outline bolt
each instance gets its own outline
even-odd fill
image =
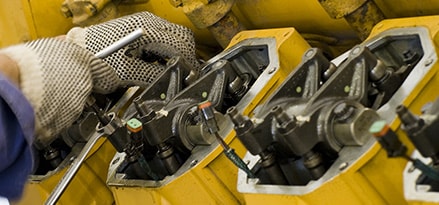
[[[341,103],[339,104],[335,107],[333,111],[334,113],[337,117],[341,117],[347,113],[348,111],[348,107],[346,103]]]
[[[212,68],[216,68],[214,69],[219,68],[220,68],[224,66],[225,65],[227,61],[225,60],[220,60],[216,62],[212,65]]]
[[[177,58],[171,58],[167,63],[167,65],[171,65],[176,63],[177,62]]]
[[[276,71],[276,67],[274,67],[270,69],[268,73],[271,74],[275,71]]]
[[[415,54],[414,53],[412,50],[407,50],[403,52],[403,57],[406,59],[412,58]]]
[[[192,160],[190,164],[191,167],[194,167],[198,162],[198,160]]]
[[[271,114],[272,112],[275,118],[278,122],[281,125],[285,123],[287,123],[291,121],[292,120],[284,111],[281,106],[276,106],[271,109]]]
[[[351,53],[354,55],[356,55],[360,53],[361,49],[359,46],[356,46],[352,51]]]
[[[245,120],[246,120],[243,115],[240,114],[236,108],[234,106],[227,109],[226,114],[229,115],[230,119],[231,119],[235,126],[240,126],[245,124]]]
[[[347,168],[349,164],[346,162],[344,162],[339,165],[339,170],[341,171]]]
[[[160,96],[160,97],[163,101],[166,97],[166,94],[165,93],[161,93]]]
[[[314,54],[314,50],[308,50],[305,55],[306,57],[310,57]]]
[[[424,64],[424,66],[428,66],[432,64],[434,60],[432,59],[428,59]]]
[[[113,159],[112,165],[116,164],[120,159],[120,157],[116,158],[114,161]]]

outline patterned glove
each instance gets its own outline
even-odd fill
[[[92,91],[105,94],[113,91],[119,87],[129,85],[146,85],[151,82],[163,71],[164,67],[160,62],[144,62],[136,56],[126,56],[127,50],[140,50],[152,53],[164,59],[177,55],[183,56],[195,69],[199,69],[199,65],[195,57],[195,51],[192,33],[184,27],[172,24],[149,13],[143,12],[87,28],[75,28],[69,32],[65,41],[57,39],[42,39],[0,50],[0,53],[8,56],[16,62],[20,71],[20,88],[34,109],[36,121],[36,136],[35,141],[38,145],[43,146],[51,142],[56,134],[76,120],[82,111],[86,100]],[[146,29],[147,35],[102,60],[95,57],[94,54],[140,27]]]
[[[152,56],[157,56],[163,59],[169,59],[175,56],[182,56],[197,72],[200,66],[195,56],[195,46],[193,34],[188,28],[175,24],[171,23],[152,14],[147,12],[142,12],[120,18],[98,25],[85,28],[75,28],[68,32],[67,36],[67,40],[75,43],[95,54],[130,33],[139,28],[143,28],[147,34],[138,40],[103,59],[114,68],[122,80],[126,80],[125,74],[132,73],[137,73],[134,79],[129,79],[131,80],[150,83],[165,69],[165,65],[158,62],[146,62],[138,58],[145,54]]]
[[[74,44],[56,39],[41,39],[24,44],[18,45],[0,50],[0,53],[7,55],[17,63],[20,71],[20,89],[28,100],[34,109],[36,122],[35,129],[36,134],[35,143],[42,145],[47,145],[52,139],[52,137],[71,124],[79,115],[84,107],[85,101],[92,91],[93,87],[100,91],[108,91],[110,92],[120,86],[121,82],[113,69],[100,59],[96,58],[93,54]]]

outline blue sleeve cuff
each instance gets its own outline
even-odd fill
[[[20,197],[29,174],[31,173],[33,164],[32,147],[34,133],[35,119],[34,112],[30,104],[17,87],[2,75],[0,73],[0,196],[1,196],[11,199],[16,199]]]

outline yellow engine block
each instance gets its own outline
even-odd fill
[[[103,21],[108,18],[146,10],[170,21],[184,25],[193,30],[196,38],[198,54],[208,65],[239,51],[242,47],[265,46],[268,52],[269,64],[245,96],[236,106],[241,114],[251,117],[258,111],[258,106],[264,105],[302,61],[302,57],[310,47],[319,47],[334,65],[340,65],[348,59],[354,45],[373,46],[378,41],[406,35],[418,36],[424,54],[411,73],[389,101],[376,111],[384,119],[408,147],[408,151],[418,158],[422,158],[401,128],[401,122],[395,114],[395,107],[401,104],[420,115],[424,105],[435,100],[439,95],[436,88],[439,84],[437,48],[439,44],[439,2],[411,0],[395,3],[387,0],[325,1],[241,1],[218,0],[214,1],[180,0],[128,0],[123,1],[89,1],[100,6],[97,14],[88,16],[81,26]],[[401,158],[389,159],[386,152],[372,137],[362,146],[347,146],[340,149],[339,157],[330,165],[322,177],[302,185],[286,185],[264,184],[257,178],[249,178],[246,173],[234,166],[222,152],[222,147],[215,143],[194,148],[188,158],[175,173],[160,180],[127,179],[118,169],[124,161],[125,153],[116,153],[111,143],[103,138],[96,144],[72,182],[60,198],[59,204],[256,204],[439,204],[439,194],[415,183],[421,172],[413,171],[412,164]],[[43,37],[51,37],[63,34],[75,25],[69,19],[64,17],[69,10],[64,5],[78,3],[74,1],[51,0],[44,3],[24,0],[13,2],[5,1],[0,3],[0,29],[5,32],[0,33],[0,46],[2,47]],[[43,204],[71,163],[76,154],[82,149],[82,145],[76,145],[58,168],[43,175],[31,175],[23,197],[17,204]],[[220,134],[250,168],[254,168],[261,160],[250,153],[236,135],[231,121],[227,120]],[[119,110],[118,116],[125,117],[125,110],[140,93],[139,88],[131,88],[112,110]],[[374,16],[367,16],[372,11]]]

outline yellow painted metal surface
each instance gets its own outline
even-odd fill
[[[247,204],[349,204],[430,204],[425,202],[417,202],[405,201],[403,193],[403,180],[402,173],[408,161],[401,159],[388,159],[387,154],[376,142],[375,145],[360,158],[356,163],[351,165],[339,175],[327,182],[316,190],[308,194],[299,196],[293,195],[244,194],[246,203]],[[437,75],[439,65],[437,61],[433,68],[425,75],[423,79],[402,103],[417,114],[420,114],[421,109],[426,103],[434,101],[438,96],[437,88],[439,85],[439,75]],[[436,45],[436,50],[439,42],[438,29],[439,16],[434,16],[430,17],[424,17],[390,20],[383,21],[376,26],[372,32],[371,37],[391,28],[411,27],[418,26],[424,26],[429,29],[431,37]],[[413,151],[413,146],[403,132],[399,129],[400,121],[395,119],[391,126],[392,129],[396,130],[399,136],[405,136],[401,139],[409,147],[409,152]]]
[[[25,1],[18,0],[20,1],[1,1],[0,4],[0,46],[4,46],[14,44],[18,42],[22,42],[31,39],[31,37],[35,32],[33,28],[33,23],[29,17],[31,16],[31,12],[28,4],[24,3]]]
[[[222,148],[218,146],[210,153],[205,158],[201,160],[191,169],[164,186],[156,188],[150,188],[135,186],[125,186],[109,185],[112,191],[117,204],[138,204],[142,203],[153,204],[240,204],[244,203],[244,197],[236,190],[237,169],[222,152]],[[292,28],[287,28],[283,29],[278,29],[251,31],[245,31],[238,34],[231,42],[229,47],[245,39],[270,37],[276,39],[276,45],[279,57],[280,65],[269,81],[254,99],[244,112],[244,114],[248,114],[273,91],[294,67],[300,63],[303,53],[310,47],[306,41]],[[233,131],[225,137],[225,141],[234,149],[238,155],[243,156],[246,151],[244,147],[235,137],[235,133]]]
[[[249,30],[258,29],[289,27],[294,27],[302,34],[306,34],[305,39],[310,40],[312,45],[326,48],[336,55],[359,42],[354,32],[344,19],[333,20],[325,11],[317,1],[309,1],[293,0],[286,3],[274,0],[239,0],[231,9],[238,18]],[[65,18],[60,10],[63,0],[48,0],[43,3],[35,0],[1,1],[0,3],[0,47],[1,47],[43,37],[50,37],[65,34],[73,25],[70,19]],[[169,0],[151,0],[147,1],[123,1],[117,7],[118,17],[140,11],[149,11],[172,22],[187,26],[194,32],[200,54],[205,60],[219,50],[219,45],[207,29],[197,29],[184,13],[182,8],[176,8],[172,6]],[[387,0],[376,0],[377,4],[388,18],[437,14],[439,9],[439,2],[432,0],[426,1],[408,0],[398,2],[398,6],[394,6],[395,2]],[[309,39],[308,37],[319,35],[322,37]],[[332,40],[326,42],[328,38]]]
[[[34,0],[21,0],[17,1],[0,1],[0,47],[27,41],[37,38],[54,36],[62,34],[68,31],[68,29],[72,27],[71,20],[64,18],[60,11],[60,6],[63,0],[48,0],[43,2]]]
[[[301,33],[308,33],[337,38],[342,43],[346,40],[355,38],[355,34],[344,19],[334,20],[329,16],[317,1],[308,1],[294,0],[286,2],[273,0],[242,0],[236,1],[232,10],[245,25],[249,29],[277,28],[286,27],[294,27]],[[60,11],[63,0],[48,0],[43,2],[34,0],[21,0],[17,1],[0,1],[0,42],[0,47],[9,45],[24,41],[42,37],[48,37],[63,34],[69,30],[72,26],[71,19],[66,19]],[[178,23],[187,26],[194,31],[198,44],[216,45],[215,41],[207,29],[197,29],[184,14],[181,8],[177,9],[167,0],[150,0],[136,3],[138,1],[124,1],[118,6],[119,16],[141,11],[149,11],[172,22]],[[439,9],[439,2],[432,0],[421,1],[415,0],[396,1],[384,0],[375,0],[376,3],[384,13],[387,18],[391,18],[437,14]],[[133,3],[123,3],[125,2],[135,2]]]
[[[373,0],[384,13],[387,18],[410,17],[420,16],[437,15],[439,10],[439,2],[435,0],[422,0],[424,1],[414,0],[395,1],[387,0]]]
[[[66,189],[64,194],[59,199],[58,204],[66,205],[67,204],[106,204],[111,205],[114,201],[111,192],[106,185],[107,168],[110,161],[115,153],[115,149],[106,138],[101,138],[93,147],[86,159],[69,185]],[[50,172],[44,176],[31,176],[29,182],[26,186],[23,197],[16,203],[25,205],[30,204],[43,204],[66,171],[69,166],[66,166]]]
[[[226,158],[218,148],[189,172],[177,179],[169,186],[153,189],[134,187],[110,187],[118,204],[132,204],[149,202],[155,204],[195,203],[204,204],[221,202],[233,204],[237,202],[251,204],[408,204],[430,204],[423,202],[407,202],[403,199],[402,186],[402,172],[406,164],[405,160],[395,159],[388,160],[385,152],[377,144],[356,163],[339,176],[312,193],[301,196],[242,194],[236,190],[236,176],[237,170]],[[331,19],[317,1],[292,0],[287,2],[271,0],[239,0],[232,9],[241,21],[250,29],[275,28],[294,26],[301,33],[320,35],[333,45],[344,45],[348,48],[354,44],[350,40],[357,38],[344,19],[337,20]],[[0,47],[43,37],[48,37],[63,34],[73,26],[70,19],[64,18],[59,10],[63,0],[47,0],[43,2],[34,0],[21,0],[17,1],[0,1]],[[87,162],[67,191],[68,195],[61,199],[61,204],[94,204],[111,203],[113,199],[105,187],[108,163],[113,155],[115,150],[106,142],[88,158]],[[277,80],[272,80],[256,98],[244,113],[247,114],[281,83],[283,78],[299,63],[303,52],[307,47],[305,42],[298,37],[297,31],[284,32],[267,30],[241,33],[233,38],[231,46],[244,39],[271,35],[277,38],[281,67]],[[118,6],[119,16],[146,10],[173,22],[185,25],[193,30],[199,45],[216,46],[213,38],[206,29],[196,29],[180,9],[175,8],[166,0],[150,0],[144,3],[122,4]],[[434,0],[408,0],[404,1],[376,0],[376,4],[381,8],[387,18],[438,14],[439,2]],[[436,73],[438,68],[437,64],[403,103],[417,114],[424,104],[436,98],[439,79]],[[433,16],[383,21],[375,27],[370,37],[391,28],[417,26],[427,26],[436,45],[439,45],[438,26],[439,18]],[[48,181],[34,182],[27,185],[25,196],[20,204],[39,204],[43,202],[62,175],[64,169]],[[226,140],[242,157],[246,150],[231,132]],[[400,121],[396,120],[391,126],[395,130],[398,126]],[[198,192],[200,196],[195,202],[191,196]],[[407,138],[402,139],[413,150]],[[104,194],[89,194],[94,190]],[[93,189],[83,188],[93,184]],[[401,131],[397,129],[398,134],[403,135]],[[213,198],[202,198],[209,195]]]
[[[106,137],[101,137],[92,148],[74,177],[61,196],[57,204],[69,205],[84,204],[96,204],[109,205],[114,203],[113,195],[106,184],[109,164],[117,151]],[[47,199],[53,190],[65,173],[73,160],[66,157],[56,170],[48,172],[46,175],[38,175],[30,176],[22,198],[16,203],[24,205],[31,204],[43,204]],[[124,94],[116,105],[113,106],[111,110],[121,115],[125,112],[127,108],[134,98],[140,94],[142,90],[138,87],[130,87]],[[75,153],[78,154],[82,148],[76,145],[72,149],[76,149]]]

